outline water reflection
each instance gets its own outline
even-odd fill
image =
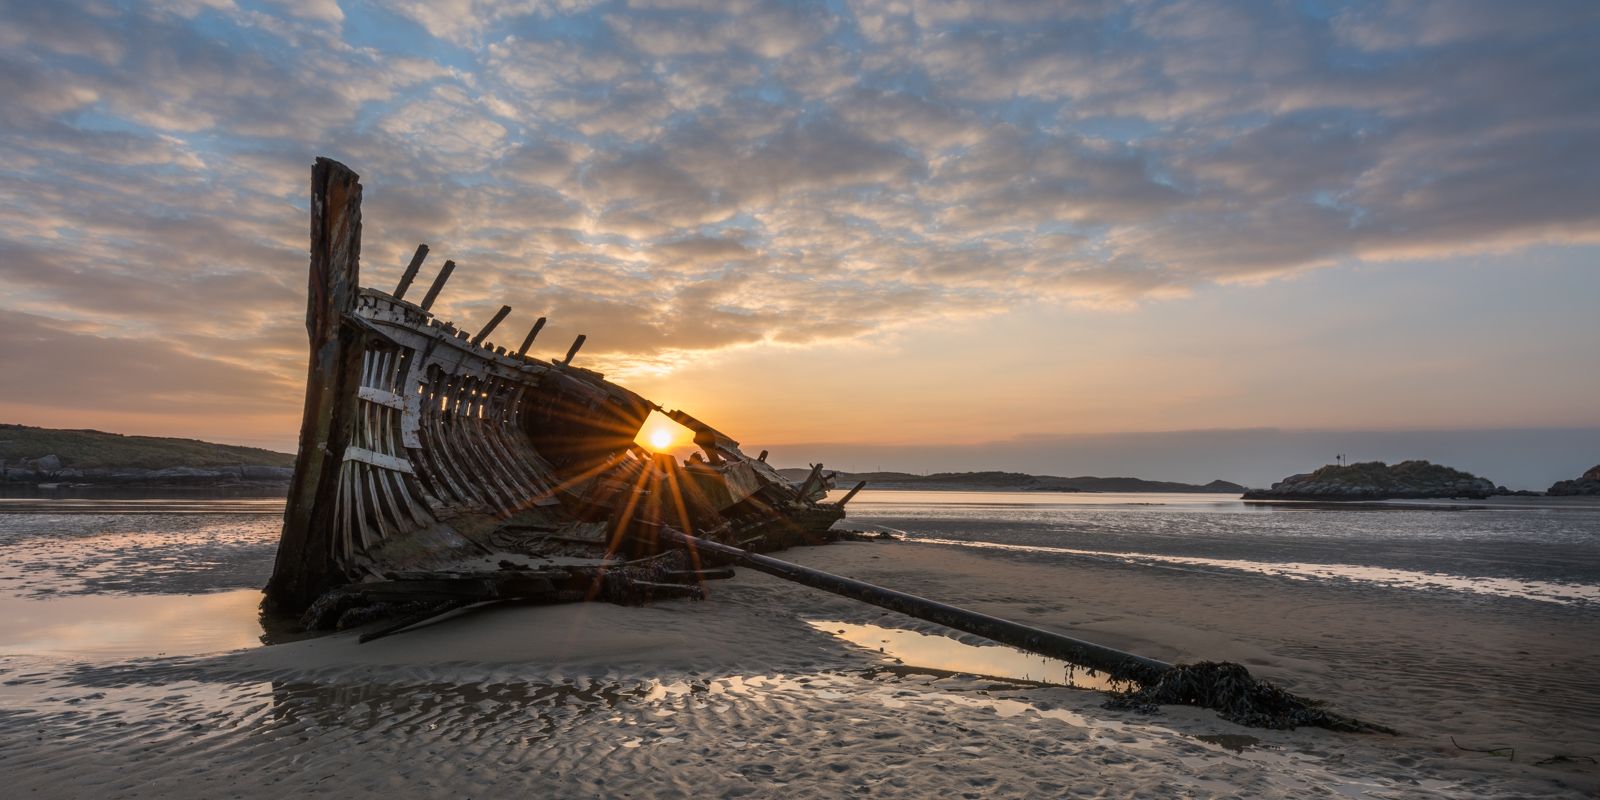
[[[1049,658],[1000,645],[970,645],[948,637],[874,625],[815,620],[806,620],[812,627],[863,648],[880,652],[907,665],[952,673],[960,673],[1105,691],[1129,688],[1128,682],[1114,681],[1105,675],[1062,660]]]
[[[230,651],[260,645],[263,633],[258,610],[262,595],[259,590],[237,590],[195,595],[71,595],[42,600],[0,595],[0,653],[7,655],[42,655],[102,659],[198,655]]]

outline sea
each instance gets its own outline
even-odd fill
[[[1490,602],[1533,603],[1590,612],[1600,605],[1600,498],[1507,497],[1475,502],[1419,501],[1349,504],[1250,502],[1220,494],[901,491],[867,489],[850,501],[847,524],[933,545],[1033,563],[1114,562],[1129,568],[1259,575],[1273,580],[1362,584],[1397,593],[1448,593]],[[49,495],[0,497],[0,655],[43,655],[93,659],[193,655],[257,646],[272,639],[258,615],[260,589],[270,572],[283,510],[282,498],[171,492],[163,496]]]
[[[1497,497],[1486,501],[1399,501],[1352,504],[1245,501],[1231,494],[863,491],[848,507],[851,522],[878,525],[912,540],[984,552],[1023,554],[1032,561],[1048,563],[1085,559],[1112,561],[1149,569],[1249,573],[1293,580],[1373,584],[1400,592],[1445,592],[1575,606],[1600,603],[1600,498]]]

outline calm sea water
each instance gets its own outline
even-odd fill
[[[849,504],[851,524],[891,528],[916,541],[1038,563],[1098,560],[1132,568],[1247,573],[1282,580],[1361,583],[1397,592],[1444,592],[1489,601],[1600,608],[1600,500],[1522,498],[1459,506],[1447,503],[1333,507],[1245,503],[1231,496],[1199,494],[1097,494],[865,491]],[[194,654],[249,646],[263,635],[255,610],[271,567],[281,520],[281,499],[184,497],[160,499],[0,499],[0,655],[33,654],[115,657]]]
[[[1295,580],[1363,582],[1403,591],[1439,591],[1567,605],[1600,604],[1600,498],[1501,498],[1479,503],[1421,502],[1351,505],[1270,503],[1248,503],[1228,494],[1075,494],[1016,492],[865,491],[850,502],[850,520],[901,530],[910,539],[1034,559],[1102,559],[1150,569],[1178,569],[1265,574]]]

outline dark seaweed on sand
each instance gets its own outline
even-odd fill
[[[1160,705],[1187,705],[1213,709],[1225,719],[1246,726],[1273,729],[1290,729],[1302,726],[1319,727],[1337,731],[1395,733],[1392,729],[1341,715],[1320,708],[1318,702],[1298,697],[1272,684],[1253,678],[1245,667],[1231,662],[1202,662],[1174,666],[1163,673],[1155,683],[1120,694],[1106,703],[1108,707],[1154,713]]]

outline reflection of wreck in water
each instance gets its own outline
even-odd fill
[[[462,603],[494,599],[641,599],[698,594],[700,580],[717,575],[655,535],[664,526],[762,550],[827,539],[829,526],[843,516],[843,505],[822,503],[830,482],[819,466],[798,486],[729,437],[681,411],[670,411],[571,362],[586,338],[580,335],[558,362],[527,355],[545,320],[541,317],[514,351],[487,339],[511,309],[505,306],[474,336],[429,311],[455,266],[447,260],[419,304],[404,299],[428,252],[421,246],[392,294],[359,285],[361,187],[355,174],[336,162],[320,158],[313,172],[311,269],[307,321],[312,351],[299,453],[267,604],[276,612],[301,613],[323,598],[307,619],[320,627],[370,620],[380,611],[437,612]],[[648,452],[634,441],[650,413],[659,411],[690,430],[699,451],[688,463]]]

